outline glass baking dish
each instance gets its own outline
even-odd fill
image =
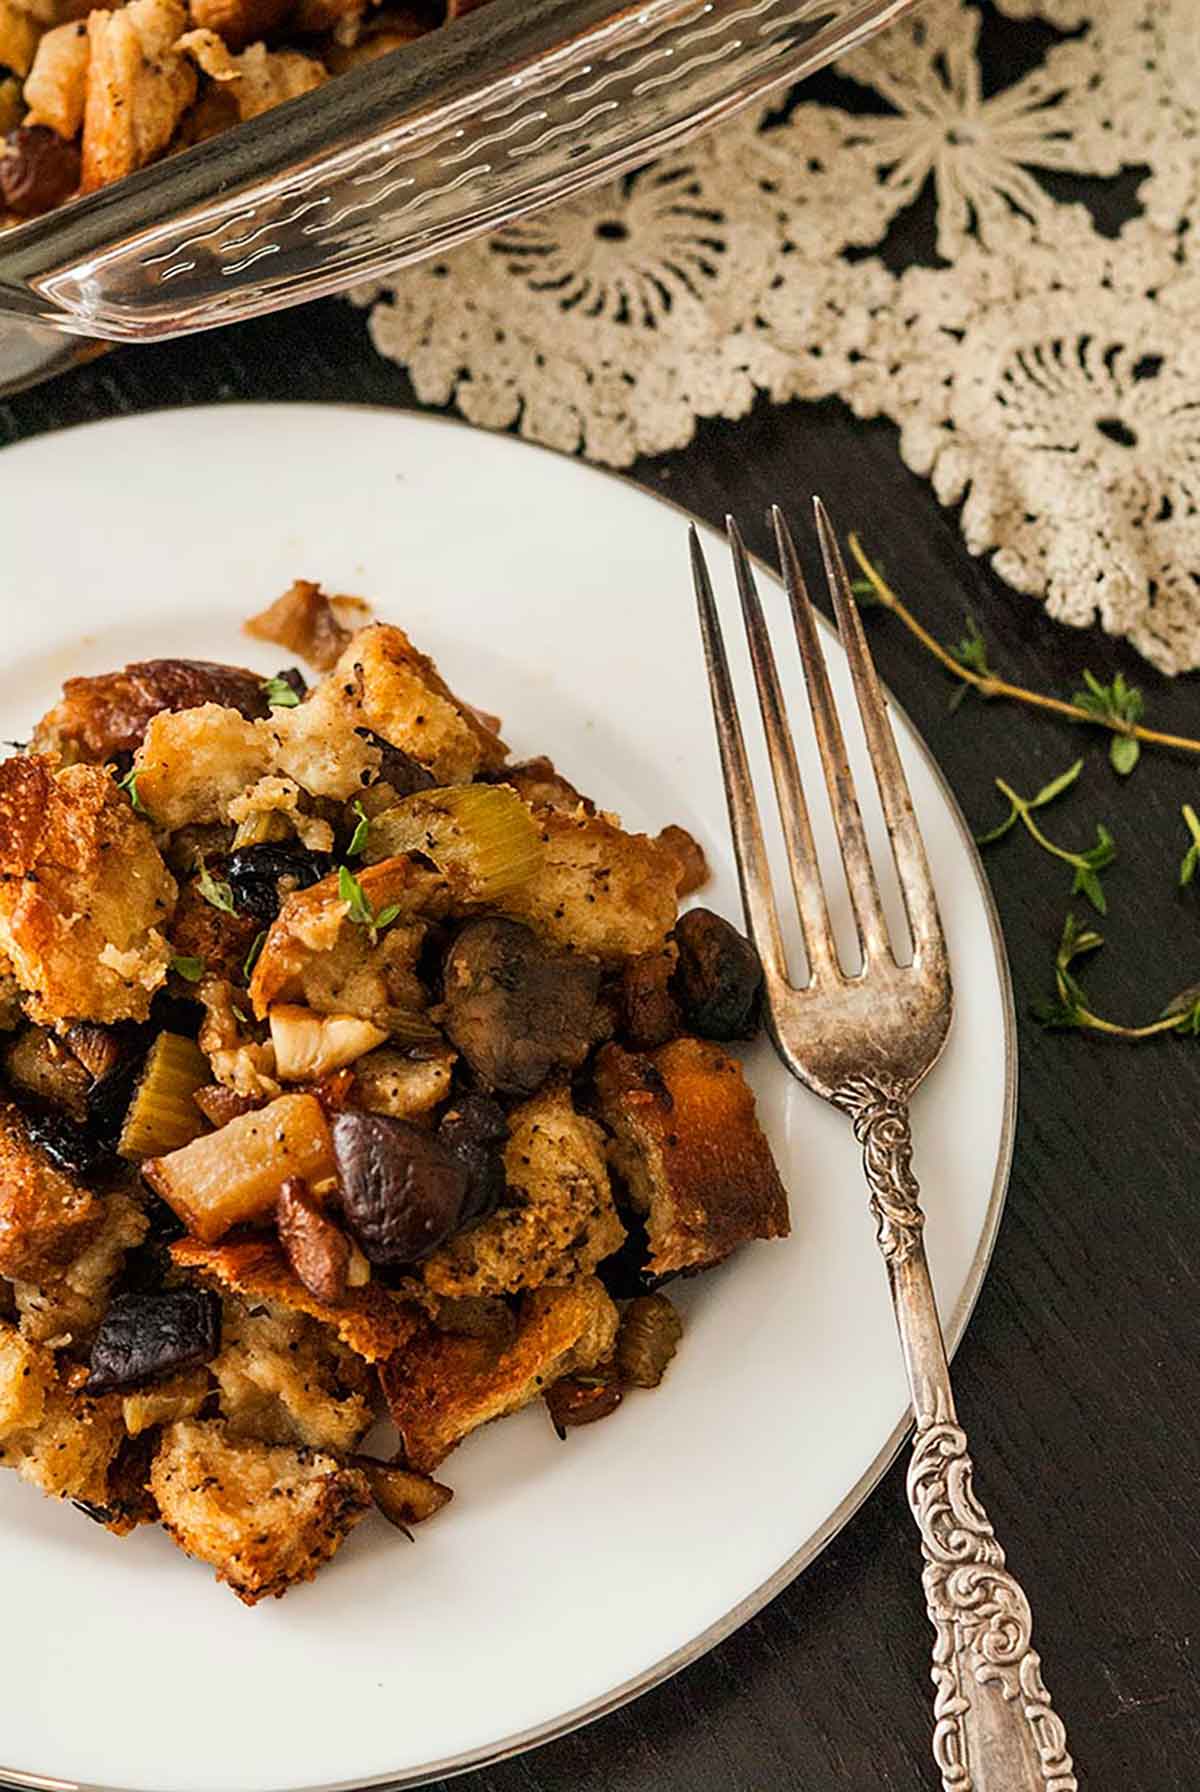
[[[648,0],[614,10],[612,0],[494,0],[475,12],[269,113],[0,236],[0,382],[22,384],[36,364],[81,352],[61,335],[120,341],[149,340],[205,329],[341,290],[411,263],[646,160],[766,92],[809,73],[908,10],[915,0]]]

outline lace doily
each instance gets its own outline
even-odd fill
[[[960,516],[967,547],[1063,621],[1121,633],[1166,673],[1200,667],[1200,32],[1196,0],[997,0],[995,12],[1031,22],[1027,72],[999,84],[986,47],[992,9],[957,0],[933,0],[842,62],[820,88],[839,97],[746,115],[641,172],[407,271],[393,285],[360,292],[378,350],[406,366],[421,400],[615,466],[687,443],[700,416],[740,417],[761,390],[777,400],[840,397],[860,416],[894,420],[903,457]],[[920,254],[904,226],[931,196],[935,222]]]

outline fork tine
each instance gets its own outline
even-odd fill
[[[798,907],[811,984],[841,979],[809,816],[776,662],[748,555],[735,518],[727,515],[726,524],[777,800],[787,848],[792,885]]]
[[[934,888],[921,835],[859,609],[854,600],[844,564],[829,517],[819,497],[814,497],[813,505],[822,554],[842,643],[846,652],[898,874],[916,959],[944,951],[944,941]]]
[[[862,954],[864,972],[872,960],[890,952],[887,929],[845,745],[811,603],[790,532],[779,506],[772,506],[772,516],[785,586],[790,600],[796,636],[804,670],[812,716]]]
[[[704,556],[696,529],[690,525],[689,538],[694,584],[735,855],[747,925],[764,969],[770,996],[787,982],[786,965],[759,810],[754,793],[721,627]]]

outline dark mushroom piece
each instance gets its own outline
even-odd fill
[[[673,933],[679,956],[673,985],[691,1030],[702,1037],[719,1040],[749,1039],[759,1030],[762,970],[755,947],[727,921],[707,908],[694,908],[681,917]]]
[[[437,1139],[464,1167],[468,1176],[467,1194],[459,1218],[460,1227],[476,1223],[489,1216],[501,1202],[506,1188],[503,1147],[508,1137],[508,1121],[499,1104],[487,1096],[472,1092],[459,1099],[444,1114],[437,1128]]]
[[[93,1346],[85,1392],[94,1395],[129,1389],[166,1378],[180,1370],[207,1363],[218,1353],[220,1340],[220,1302],[213,1292],[196,1288],[180,1288],[150,1292],[127,1292],[114,1298],[98,1330]]]
[[[600,981],[600,966],[588,959],[543,945],[528,927],[511,920],[495,917],[472,922],[462,930],[447,956],[444,968],[444,1028],[481,1083],[488,1089],[511,1095],[532,1094],[555,1069],[573,1070],[582,1064],[596,1038],[596,1012]]]

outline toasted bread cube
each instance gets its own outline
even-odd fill
[[[29,1342],[12,1324],[0,1323],[0,1442],[18,1433],[31,1431],[41,1422],[49,1393],[56,1381],[53,1359],[48,1353]]]
[[[676,855],[646,835],[626,833],[613,818],[581,808],[571,811],[543,808],[534,811],[546,850],[543,862],[531,879],[503,899],[499,906],[549,940],[613,964],[659,948],[676,921],[679,867]]]
[[[89,58],[82,141],[82,191],[91,192],[148,164],[165,150],[179,121],[196,95],[197,77],[192,64],[174,47],[188,20],[183,0],[132,0],[118,11],[97,8],[88,14]]]
[[[178,711],[163,710],[148,723],[134,762],[138,799],[157,827],[170,831],[186,826],[226,821],[230,802],[268,773],[271,752],[269,737],[235,708],[209,702]]]
[[[262,1019],[278,1003],[301,1004],[319,1013],[344,1013],[379,1024],[386,1032],[395,1031],[391,1018],[396,1009],[412,1012],[425,1007],[428,999],[414,969],[429,923],[448,911],[449,893],[443,878],[403,855],[363,868],[357,882],[373,914],[398,904],[402,912],[380,934],[352,918],[335,875],[288,896],[267,933],[249,985],[255,1015]]]
[[[103,1198],[100,1230],[59,1273],[43,1273],[33,1280],[15,1279],[14,1292],[22,1333],[35,1342],[54,1348],[86,1342],[101,1322],[127,1252],[142,1243],[150,1225],[140,1205],[126,1193],[114,1191]]]
[[[209,1367],[219,1386],[221,1415],[228,1420],[231,1431],[270,1443],[291,1443],[346,1452],[356,1446],[372,1422],[365,1363],[340,1343],[334,1333],[296,1310],[230,1295],[222,1305],[222,1348]]]
[[[602,1119],[614,1136],[611,1159],[626,1181],[634,1203],[647,1217],[651,1270],[657,1274],[712,1266],[745,1241],[786,1236],[790,1229],[786,1195],[768,1143],[757,1122],[754,1099],[738,1062],[714,1043],[684,1036],[643,1057],[608,1044],[597,1057],[596,1082]]]
[[[190,16],[195,27],[216,32],[231,49],[237,50],[275,30],[283,21],[290,9],[291,0],[190,0]]]
[[[335,1173],[332,1143],[323,1111],[315,1096],[300,1093],[280,1096],[265,1107],[233,1119],[217,1132],[206,1134],[166,1156],[144,1161],[142,1176],[199,1239],[212,1244],[234,1225],[261,1218],[273,1209],[281,1184],[293,1175],[317,1185]]]
[[[59,701],[37,724],[32,742],[35,751],[59,754],[64,763],[87,762],[102,765],[118,753],[137,750],[151,721],[160,712],[177,712],[207,704],[226,706],[247,718],[266,716],[268,709],[261,676],[242,667],[182,659],[161,659],[134,663],[112,673],[68,678]],[[60,42],[65,49],[82,44],[83,70],[87,65],[86,23],[80,21],[49,32],[41,41],[34,70],[24,88],[32,120],[60,128],[33,93],[46,54]],[[79,121],[61,135],[74,136]]]
[[[162,930],[172,917],[177,891],[146,824],[104,769],[79,764],[55,772],[52,760],[30,755],[0,762],[0,950],[6,951],[32,1018],[50,1023],[72,1019],[107,1022],[147,1018],[153,992],[164,983],[171,952]]]
[[[379,1362],[402,1350],[417,1328],[420,1316],[412,1307],[374,1281],[348,1289],[336,1305],[318,1298],[299,1281],[275,1238],[246,1239],[210,1248],[191,1238],[183,1238],[171,1246],[172,1261],[219,1289],[306,1315],[328,1327],[342,1343],[369,1363]]]
[[[0,64],[21,76],[27,75],[32,66],[41,33],[39,24],[30,13],[10,0],[0,0]]]
[[[509,1120],[510,1136],[504,1150],[505,1175],[512,1205],[504,1205],[480,1224],[458,1234],[426,1260],[422,1273],[427,1286],[440,1296],[497,1295],[592,1274],[599,1263],[618,1249],[626,1235],[612,1200],[601,1128],[574,1110],[568,1086],[561,1084],[546,1088],[514,1110]]]
[[[427,1474],[470,1432],[533,1401],[560,1377],[593,1367],[613,1354],[618,1324],[618,1311],[598,1280],[588,1277],[569,1286],[543,1287],[523,1297],[515,1339],[501,1351],[484,1339],[446,1334],[429,1325],[400,1355],[384,1365],[380,1377],[391,1415],[401,1434],[407,1465]]]
[[[119,1396],[94,1398],[72,1390],[57,1376],[51,1354],[20,1339],[10,1326],[0,1326],[0,1466],[9,1467],[52,1497],[68,1498],[103,1506],[107,1501],[109,1473],[124,1438]]]
[[[67,140],[76,138],[83,121],[90,50],[86,23],[81,19],[47,30],[38,43],[32,66],[25,82],[24,97],[27,107],[26,124],[43,124]],[[43,735],[44,722],[33,732],[36,751],[50,751],[50,744]],[[96,682],[89,680],[69,680],[69,684]],[[101,761],[106,755],[102,753],[88,756]]]
[[[208,1563],[248,1606],[267,1596],[280,1597],[291,1587],[312,1578],[371,1507],[371,1493],[364,1474],[323,1453],[236,1439],[221,1421],[178,1421],[167,1428],[152,1468],[150,1484],[168,1533],[185,1552]]]
[[[323,671],[330,671],[349,642],[353,630],[346,625],[341,612],[352,607],[356,621],[363,621],[370,610],[360,599],[326,595],[318,583],[300,578],[266,609],[248,618],[244,625],[246,634],[282,647]],[[192,15],[196,26],[208,27],[228,39],[229,33],[214,18],[200,16],[202,11],[232,10],[261,0],[192,0]]]
[[[263,42],[252,43],[239,54],[232,54],[224,39],[210,29],[195,29],[178,39],[178,47],[193,54],[204,73],[217,82],[228,85],[243,123],[278,105],[312,90],[328,79],[323,63],[294,50],[268,50]]]
[[[501,766],[508,754],[501,737],[482,725],[474,711],[451,692],[431,659],[417,650],[401,628],[375,623],[355,634],[330,675],[330,680],[360,691],[365,725],[425,766],[440,785],[467,782],[480,770]]]
[[[59,1170],[31,1137],[21,1114],[12,1104],[0,1102],[0,1275],[19,1281],[36,1281],[58,1275],[98,1235],[104,1220],[104,1201]]]
[[[163,1382],[148,1385],[122,1395],[122,1419],[129,1438],[137,1437],[157,1426],[195,1416],[210,1396],[212,1385],[207,1367],[196,1367],[176,1374]]]

